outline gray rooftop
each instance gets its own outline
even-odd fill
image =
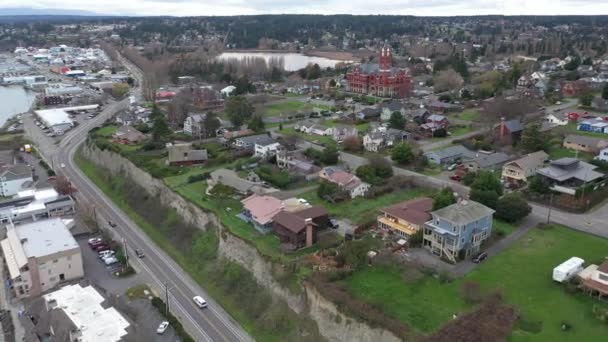
[[[437,155],[440,159],[448,158],[458,156],[466,155],[472,152],[463,146],[461,145],[454,145],[456,146],[451,146],[441,149],[430,151],[425,153],[425,155],[428,154],[433,154]]]
[[[250,145],[254,145],[256,144],[264,146],[269,145],[275,142],[268,134],[260,134],[258,135],[254,135],[243,137],[236,138],[244,142],[245,144]]]
[[[493,214],[494,210],[480,203],[469,200],[463,200],[459,202],[438,210],[434,211],[431,213],[434,217],[438,217],[446,220],[452,223],[460,225],[461,224],[467,224]]]
[[[543,168],[536,172],[541,175],[559,182],[566,181],[570,179],[576,179],[580,181],[587,182],[599,179],[605,175],[594,170],[598,167],[597,166],[572,158],[562,158],[551,162],[550,166]]]
[[[3,169],[0,173],[0,177],[2,177],[7,181],[20,179],[29,178],[32,176],[32,172],[29,166],[25,164],[18,164],[16,165],[8,166]]]
[[[480,168],[484,169],[485,168],[489,168],[500,165],[508,161],[512,157],[502,152],[498,152],[496,153],[489,153],[491,154],[483,153],[478,153],[473,156],[469,156],[472,160],[476,162]]]
[[[60,218],[43,220],[21,225],[15,226],[15,230],[18,237],[22,242],[24,251],[27,257],[40,257],[68,250],[79,248],[78,244],[66,226]]]

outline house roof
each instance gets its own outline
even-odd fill
[[[281,211],[282,207],[282,202],[281,200],[271,196],[261,195],[253,195],[241,201],[245,209],[247,209],[251,214],[254,220],[261,224],[265,224],[271,221],[275,215]]]
[[[515,119],[513,120],[508,120],[504,121],[504,123],[509,132],[513,133],[521,131],[525,128],[524,127],[520,120]],[[494,124],[494,128],[495,128],[499,127],[502,123],[502,122],[495,125]]]
[[[275,142],[268,134],[257,134],[259,135],[254,135],[242,137],[237,138],[240,140],[244,143],[248,145],[254,145],[256,144],[265,146],[271,144]]]
[[[543,151],[539,151],[532,153],[528,154],[523,157],[508,163],[506,165],[515,164],[523,170],[528,170],[533,169],[544,164],[544,162],[549,158],[548,154]]]
[[[432,209],[433,205],[433,199],[426,197],[422,197],[402,202],[391,206],[380,209],[380,211],[389,215],[411,223],[413,224],[420,225],[429,220],[431,216],[429,213]]]
[[[570,134],[565,137],[564,142],[570,144],[583,145],[591,147],[602,147],[608,145],[608,139],[604,139],[595,137],[584,136],[580,135]]]
[[[462,200],[459,202],[432,212],[432,215],[446,220],[455,224],[467,224],[493,214],[494,210],[480,203],[469,200]]]
[[[26,178],[30,178],[32,176],[32,172],[29,166],[25,164],[18,164],[16,165],[8,166],[4,168],[0,172],[0,176],[4,178],[8,181]]]
[[[428,155],[433,154],[440,158],[440,159],[449,158],[453,157],[467,155],[465,154],[471,153],[471,151],[461,145],[454,145],[456,146],[451,146],[441,149],[430,151],[425,153],[425,155]]]
[[[595,180],[604,176],[601,172],[594,171],[597,167],[597,166],[572,158],[562,158],[551,162],[550,166],[543,168],[537,171],[539,174],[551,179],[561,182],[572,178],[586,182]]]
[[[495,153],[477,153],[473,156],[469,156],[470,160],[476,162],[480,168],[488,168],[505,163],[512,157],[502,152],[497,152]]]
[[[274,218],[274,223],[275,223],[296,234],[306,229],[306,219],[315,219],[322,216],[329,215],[324,207],[315,206],[298,212],[293,212],[282,211],[277,214]]]
[[[427,120],[436,122],[437,121],[442,121],[446,119],[446,117],[442,115],[435,114],[428,116]]]
[[[608,273],[608,261],[605,261],[601,263],[597,269],[597,271],[604,273]]]
[[[134,128],[130,126],[126,125],[118,128],[114,134],[114,137],[118,139],[122,139],[134,142],[142,140],[145,138],[145,135]]]

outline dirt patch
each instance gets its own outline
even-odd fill
[[[509,335],[514,325],[517,320],[518,314],[515,308],[511,306],[504,305],[500,295],[494,294],[486,299],[477,309],[461,316],[443,326],[442,328],[428,337],[423,339],[424,342],[442,342],[446,341],[455,342],[476,342],[499,341],[505,341]]]

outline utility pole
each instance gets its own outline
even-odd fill
[[[550,218],[552,209],[553,199],[554,194],[555,193],[551,192],[550,197],[550,201],[548,211],[547,220],[547,224],[551,223],[550,222]]]
[[[166,302],[165,300],[166,305],[166,309],[165,316],[168,317],[169,311],[169,289],[168,284],[169,283],[165,282],[165,288]]]
[[[123,240],[123,249],[125,257],[126,265],[128,268],[129,264],[129,259],[127,247],[127,242],[126,238],[123,237],[122,242]]]

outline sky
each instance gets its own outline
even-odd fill
[[[480,15],[494,14],[515,15],[589,15],[608,14],[608,0],[429,0],[252,0],[61,0],[0,0],[0,8],[66,9],[88,11],[102,14],[144,16],[151,15],[193,16],[226,15],[283,14],[383,14],[431,16]]]

